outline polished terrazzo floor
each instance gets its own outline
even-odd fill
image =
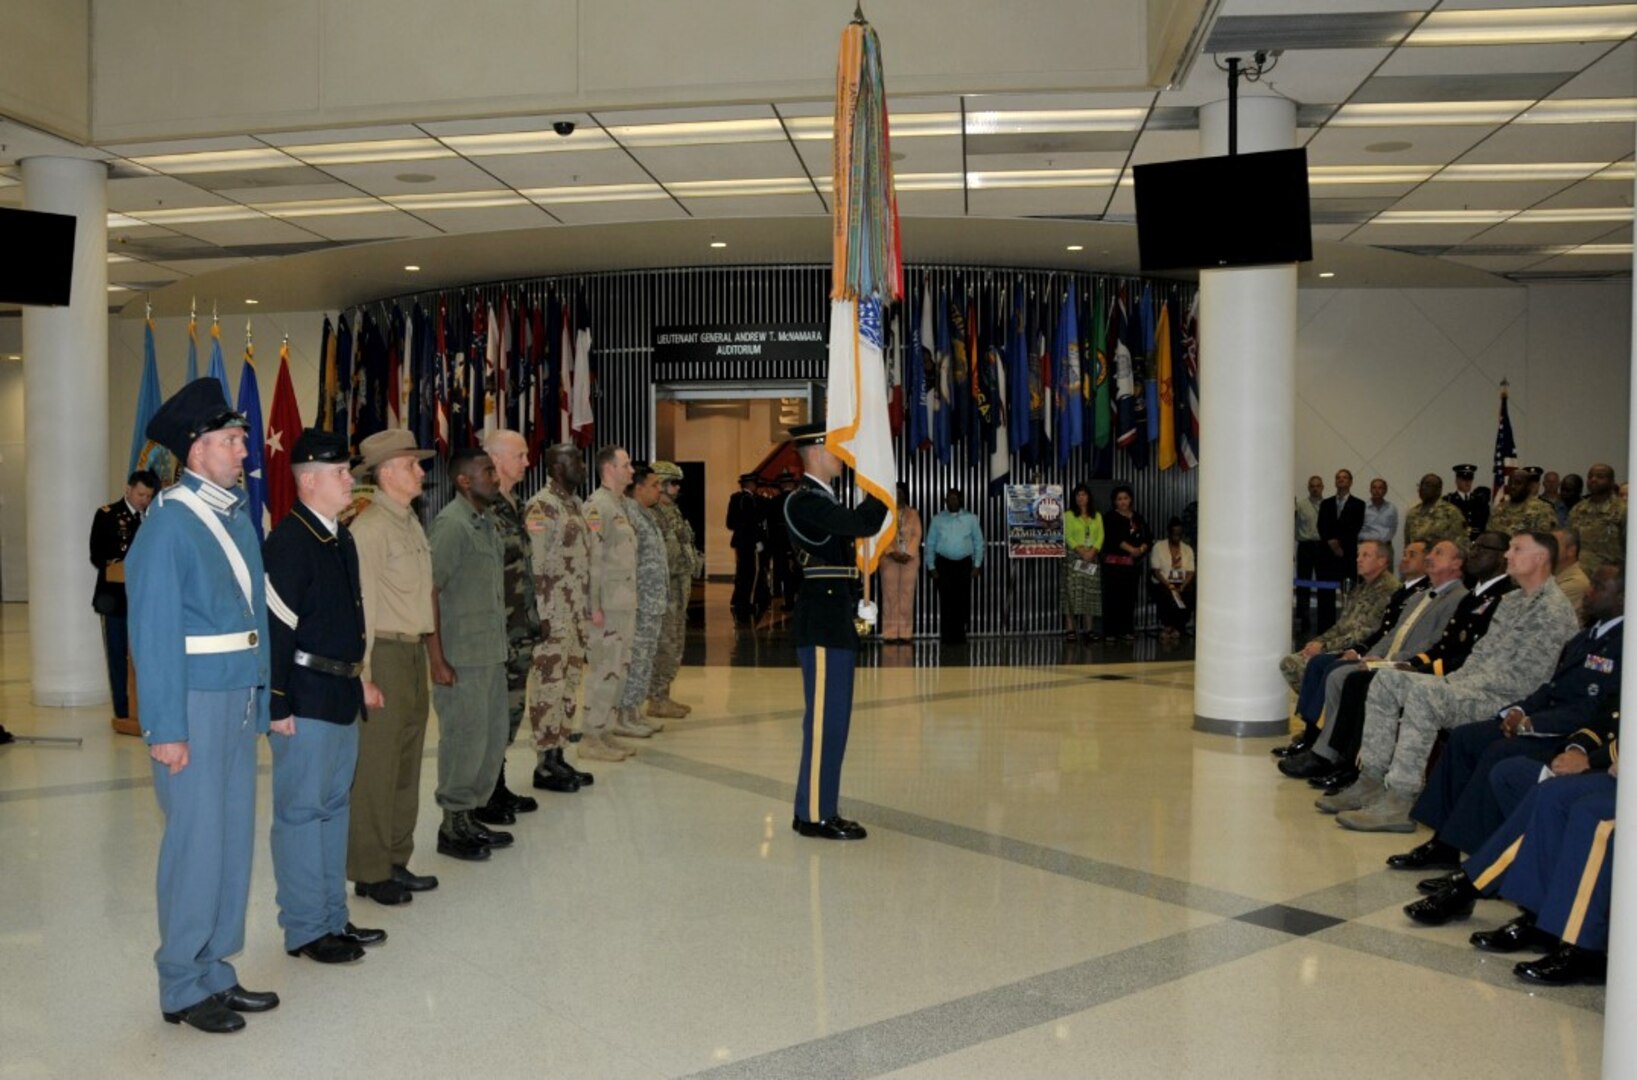
[[[83,747],[0,747],[0,1077],[450,1077],[1164,1077],[1597,1076],[1604,994],[1593,987],[1531,992],[1510,975],[1511,962],[1469,949],[1466,934],[1508,917],[1505,905],[1484,902],[1470,924],[1415,929],[1399,914],[1415,878],[1382,869],[1382,859],[1417,838],[1348,834],[1312,810],[1307,786],[1277,779],[1263,741],[1235,741],[1190,731],[1192,663],[1139,642],[1134,660],[1058,650],[1028,666],[938,665],[934,645],[860,672],[842,809],[872,829],[862,845],[798,839],[788,828],[800,714],[800,673],[777,662],[778,642],[751,643],[772,666],[746,667],[724,659],[684,668],[676,693],[696,709],[578,795],[545,795],[542,811],[518,822],[516,847],[475,866],[434,854],[435,815],[423,810],[415,868],[442,876],[443,887],[400,909],[354,901],[354,921],[388,929],[392,938],[358,964],[329,969],[281,952],[266,839],[270,798],[265,749],[247,947],[236,963],[245,986],[279,991],[285,1003],[233,1037],[212,1037],[161,1023],[155,995],[153,866],[161,827],[142,745],[109,732],[103,709],[41,710],[29,705],[26,608],[0,605],[0,721],[19,734],[82,735]],[[513,776],[526,776],[530,752],[512,749]],[[428,749],[424,806],[430,806],[435,766]]]

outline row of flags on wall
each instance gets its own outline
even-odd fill
[[[936,286],[924,279],[900,311],[909,328],[897,327],[888,374],[893,435],[905,433],[907,449],[934,453],[946,464],[961,447],[970,459],[985,458],[993,490],[1007,482],[1013,467],[1062,465],[1079,456],[1098,478],[1112,478],[1116,454],[1125,454],[1132,468],[1191,469],[1199,464],[1198,291],[1180,285],[1098,278],[1088,284],[1070,281],[1038,293],[1019,282]]]
[[[486,434],[503,427],[518,430],[528,439],[532,464],[547,445],[567,441],[586,448],[594,441],[593,401],[595,386],[589,319],[583,304],[549,294],[541,298],[507,290],[491,297],[472,292],[445,293],[404,310],[400,304],[379,311],[358,309],[323,322],[315,427],[345,435],[354,448],[369,435],[388,428],[408,428],[422,446],[435,446],[442,454],[459,447],[479,445]]]

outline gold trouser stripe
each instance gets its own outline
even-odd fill
[[[1521,835],[1510,844],[1493,863],[1480,873],[1473,881],[1474,887],[1481,891],[1487,887],[1510,867],[1525,837]]]
[[[1322,729],[1327,726],[1327,717],[1323,709],[1315,722],[1315,728]]]
[[[816,646],[814,653],[814,691],[812,721],[812,744],[809,773],[809,821],[820,822],[820,802],[826,679],[826,647]]]
[[[1615,829],[1615,820],[1601,820],[1597,826],[1591,847],[1561,940],[1567,945],[1575,945],[1581,932],[1589,904],[1608,851],[1609,839]]]

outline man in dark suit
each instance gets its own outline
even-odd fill
[[[159,485],[156,473],[142,468],[130,474],[123,499],[100,507],[94,518],[90,538],[90,560],[97,569],[97,579],[92,602],[93,609],[102,617],[104,645],[113,707],[113,729],[122,734],[141,735],[140,726],[129,718],[127,665],[128,661],[127,602],[124,578],[124,559]]]
[[[1337,589],[1322,588],[1318,590],[1318,629],[1321,633],[1335,623],[1337,596],[1341,584],[1352,579],[1357,556],[1358,536],[1364,522],[1365,501],[1351,496],[1352,475],[1348,469],[1340,469],[1335,476],[1336,493],[1322,501],[1319,512],[1318,529],[1323,547],[1317,573],[1317,580],[1337,583]]]
[[[876,535],[889,514],[887,505],[870,495],[856,509],[844,506],[832,487],[844,466],[824,444],[826,425],[821,420],[791,428],[791,436],[801,454],[805,477],[785,503],[785,524],[803,571],[790,631],[802,670],[805,704],[801,766],[797,781],[793,828],[803,836],[837,840],[864,839],[867,833],[861,825],[841,817],[838,811],[840,773],[849,730],[856,656],[860,641],[855,620],[862,589],[856,550],[856,539]]]
[[[1491,494],[1488,487],[1473,487],[1476,468],[1474,464],[1460,464],[1453,467],[1457,489],[1443,497],[1461,512],[1467,523],[1470,537],[1474,539],[1487,527],[1491,502]]]
[[[756,582],[758,555],[765,542],[765,531],[761,505],[755,493],[757,476],[754,472],[739,476],[740,490],[729,498],[725,524],[731,535],[731,546],[735,555],[734,587],[730,604],[733,618],[737,625],[750,625],[753,621],[753,599]]]

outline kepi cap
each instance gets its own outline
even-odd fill
[[[229,427],[248,427],[246,419],[228,404],[220,380],[207,376],[190,382],[162,404],[149,421],[145,429],[146,437],[170,450],[180,462],[185,462],[192,445],[202,434]]]
[[[347,442],[341,435],[312,428],[303,430],[291,452],[290,459],[291,466],[311,463],[344,464],[350,460]]]

